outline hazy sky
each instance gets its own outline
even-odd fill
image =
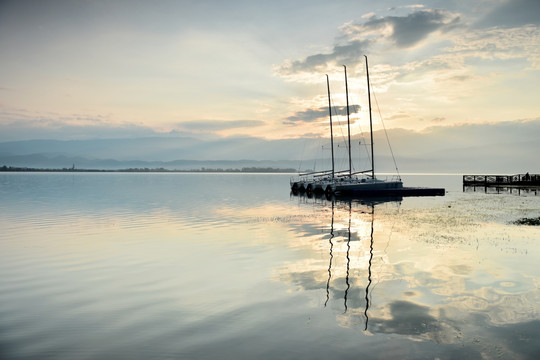
[[[347,64],[352,104],[361,109],[352,119],[359,119],[364,129],[367,120],[366,109],[364,53],[369,56],[372,83],[386,127],[420,130],[430,127],[469,123],[538,120],[540,116],[540,0],[446,0],[442,1],[292,0],[189,0],[166,1],[63,0],[1,0],[0,7],[0,141],[37,138],[125,137],[175,132],[208,136],[250,135],[272,139],[327,134],[326,74],[330,74],[334,105],[344,106],[343,64]],[[374,103],[374,110],[378,118],[379,111]]]

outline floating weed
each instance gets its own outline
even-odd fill
[[[525,217],[523,218],[521,218],[510,223],[520,225],[525,225],[540,226],[540,217],[533,218],[529,218]]]

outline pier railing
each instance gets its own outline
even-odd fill
[[[463,175],[463,184],[466,185],[499,186],[540,186],[540,174],[533,174],[525,173],[527,174],[503,175]]]

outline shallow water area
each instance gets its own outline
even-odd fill
[[[540,216],[540,196],[533,193],[492,193],[464,191],[459,175],[403,175],[406,186],[446,187],[445,197],[405,198],[394,201],[309,198],[290,195],[288,185],[289,175],[237,174],[0,173],[0,358],[47,358],[63,359],[132,358],[235,359],[239,358],[282,359],[362,358],[371,359],[403,358],[540,359],[540,346],[536,340],[540,329],[540,270],[536,263],[540,255],[540,227],[510,224],[518,218]]]

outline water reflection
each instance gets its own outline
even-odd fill
[[[393,206],[398,213],[402,197],[384,198],[357,198],[323,195],[295,196],[301,206],[318,206],[322,208],[330,207],[330,224],[327,230],[323,229],[321,236],[328,236],[328,262],[326,286],[326,296],[323,307],[327,307],[333,293],[336,299],[341,284],[343,284],[342,297],[343,301],[342,316],[356,316],[363,313],[364,323],[364,331],[368,331],[369,317],[369,310],[372,299],[372,295],[374,251],[375,206]],[[344,265],[334,264],[335,256],[344,256]],[[391,239],[388,239],[387,245],[380,257],[384,257]],[[333,277],[333,275],[342,273],[342,277]],[[362,268],[366,268],[364,273],[358,273]],[[363,292],[363,304],[359,295]],[[352,293],[353,298],[349,299]]]
[[[522,216],[537,216],[539,197],[497,196],[463,193],[460,184],[443,198],[398,200],[288,197],[288,175],[106,174],[80,174],[65,176],[59,174],[1,175],[0,238],[0,358],[92,358],[299,359],[357,358],[361,352],[363,358],[540,358],[540,269],[538,265],[540,228],[511,225],[510,221]]]
[[[471,185],[463,186],[463,192],[473,193],[477,192],[489,194],[507,194],[521,196],[540,196],[540,188],[536,187],[527,187],[505,186],[493,186]]]
[[[529,342],[535,331],[540,331],[540,294],[538,287],[540,276],[534,260],[538,254],[538,230],[533,227],[518,227],[498,222],[501,217],[499,197],[472,197],[462,196],[444,204],[434,203],[434,207],[416,208],[406,207],[400,199],[343,199],[312,196],[314,197],[293,197],[303,213],[311,213],[311,232],[305,232],[300,237],[314,252],[311,259],[303,259],[300,266],[289,265],[282,273],[281,280],[297,286],[299,291],[309,292],[318,297],[325,312],[332,312],[335,323],[344,328],[361,330],[369,336],[386,334],[404,336],[415,341],[459,346],[468,357],[491,358],[502,355],[512,357],[518,354],[524,358],[534,358],[539,350],[539,346],[530,346]],[[512,201],[512,196],[504,198],[506,211],[534,205],[533,198]],[[523,339],[516,339],[504,334],[514,328],[523,329]],[[317,258],[326,256],[325,264],[318,263]],[[518,343],[523,343],[523,351],[518,351]]]
[[[371,208],[371,220],[370,243],[370,255],[368,265],[368,282],[366,287],[365,294],[366,305],[364,313],[366,319],[365,326],[364,330],[367,330],[368,326],[368,312],[370,299],[369,296],[369,288],[371,284],[372,280],[372,271],[371,271],[373,256],[373,232],[374,226],[373,228],[374,218],[374,206],[372,203]]]
[[[334,237],[334,225],[335,205],[333,201],[332,204],[332,217],[330,230],[329,247],[329,258],[328,275],[328,279],[326,287],[326,300],[324,304],[325,308],[326,307],[330,296],[330,283],[332,276],[332,268],[333,252],[332,254],[333,248],[333,244],[332,240]]]
[[[344,297],[344,305],[345,311],[346,313],[348,308],[347,305],[347,295],[350,288],[349,278],[350,270],[350,253],[351,245],[350,247],[351,235],[350,229],[351,227],[351,204],[349,201],[349,218],[347,232],[347,248],[346,257],[347,261],[346,272],[346,277],[345,279],[347,287],[346,286]]]

